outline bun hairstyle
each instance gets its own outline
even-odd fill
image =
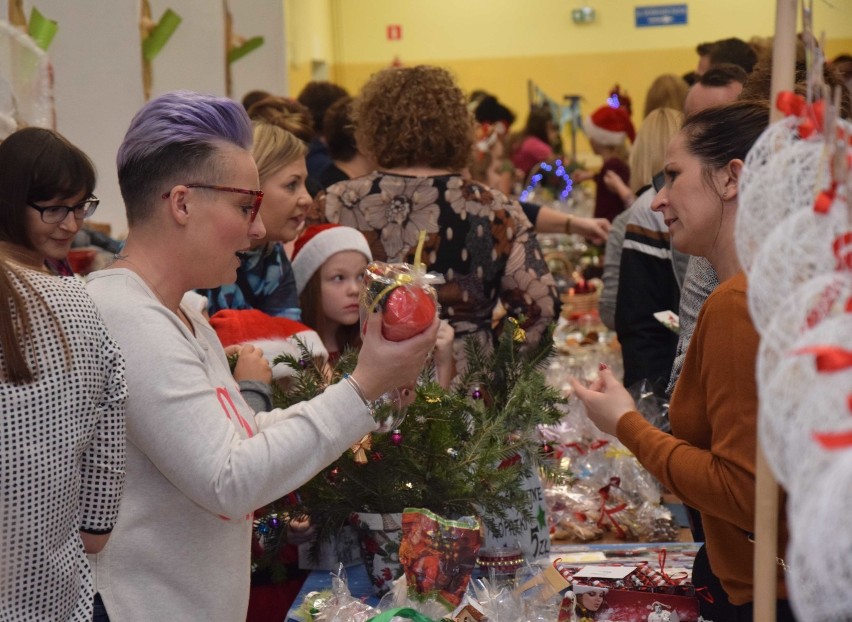
[[[277,96],[272,96],[260,100],[249,107],[248,114],[252,120],[271,124],[289,132],[307,144],[315,137],[310,113],[306,107],[293,100]]]
[[[706,170],[717,170],[725,166],[732,160],[737,159],[744,160],[749,151],[769,123],[769,103],[763,100],[745,100],[709,108],[695,113],[686,119],[681,130],[685,136],[688,151],[701,160]]]

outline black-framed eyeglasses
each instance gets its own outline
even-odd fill
[[[217,191],[244,194],[249,195],[253,197],[249,215],[249,223],[254,222],[260,208],[264,194],[263,191],[215,185],[198,184],[194,183],[192,184],[182,184],[188,188],[192,188],[205,189]],[[168,199],[170,195],[170,191],[165,193],[160,197],[163,199]]]
[[[72,206],[58,205],[43,207],[29,201],[26,204],[40,213],[41,220],[47,224],[57,224],[65,220],[69,213],[73,213],[76,220],[81,221],[91,216],[95,211],[99,204],[99,199],[92,194],[90,197],[79,203]]]
[[[662,190],[665,185],[665,171],[661,171],[652,176],[652,185],[656,193],[658,193]]]

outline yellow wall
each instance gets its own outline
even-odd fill
[[[539,0],[532,2],[506,0],[287,0],[289,11],[303,14],[297,23],[291,19],[288,34],[296,30],[303,43],[300,54],[291,57],[290,92],[295,94],[311,76],[309,55],[324,55],[329,63],[328,77],[356,93],[372,73],[390,64],[397,56],[406,65],[425,63],[442,65],[454,72],[465,91],[481,88],[493,93],[519,116],[516,127],[523,123],[527,106],[527,80],[532,80],[552,98],[560,102],[565,94],[583,95],[582,111],[587,114],[603,103],[611,87],[617,83],[632,96],[635,122],[639,122],[645,93],[652,80],[662,73],[682,74],[694,68],[697,60],[694,50],[696,43],[732,36],[743,38],[770,36],[774,29],[774,0],[694,0],[689,3],[688,25],[637,29],[634,25],[634,7],[662,3],[642,0],[609,0],[605,3],[587,0],[597,11],[596,23],[575,26],[569,13],[583,1]],[[815,32],[826,31],[828,58],[842,51],[852,52],[852,1],[815,4]],[[322,36],[329,26],[323,19],[330,20],[330,40],[325,47],[313,42],[313,51],[303,40]],[[393,24],[402,26],[402,40],[387,41],[386,26]]]

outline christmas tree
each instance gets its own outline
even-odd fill
[[[275,555],[274,529],[283,527],[282,517],[309,518],[317,533],[317,545],[335,535],[355,512],[397,513],[408,507],[426,508],[444,517],[477,516],[495,531],[508,510],[529,508],[527,494],[521,486],[533,468],[554,475],[552,460],[536,435],[538,424],[552,424],[560,420],[560,394],[546,384],[543,371],[553,353],[552,327],[537,345],[525,346],[525,334],[514,319],[507,319],[497,345],[491,349],[472,339],[466,342],[467,367],[452,390],[445,390],[424,373],[405,418],[392,433],[368,436],[298,490],[298,503],[273,503],[257,521],[268,555]],[[314,396],[355,367],[356,352],[345,353],[330,374],[316,365],[309,351],[303,351],[300,358],[284,355],[279,360],[297,372],[290,391],[276,394],[275,405],[282,408]],[[531,522],[528,509],[523,519]],[[387,403],[379,408],[395,408]]]

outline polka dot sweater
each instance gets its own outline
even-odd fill
[[[15,281],[28,306],[33,338],[24,342],[26,357],[36,379],[31,384],[0,383],[0,517],[0,619],[5,622],[29,620],[91,621],[93,592],[92,580],[79,531],[110,533],[117,517],[125,476],[125,435],[124,406],[127,393],[122,356],[81,283],[73,279],[26,271],[30,289]],[[39,295],[56,316],[51,317],[38,299]],[[5,359],[0,350],[0,367],[5,378]]]

